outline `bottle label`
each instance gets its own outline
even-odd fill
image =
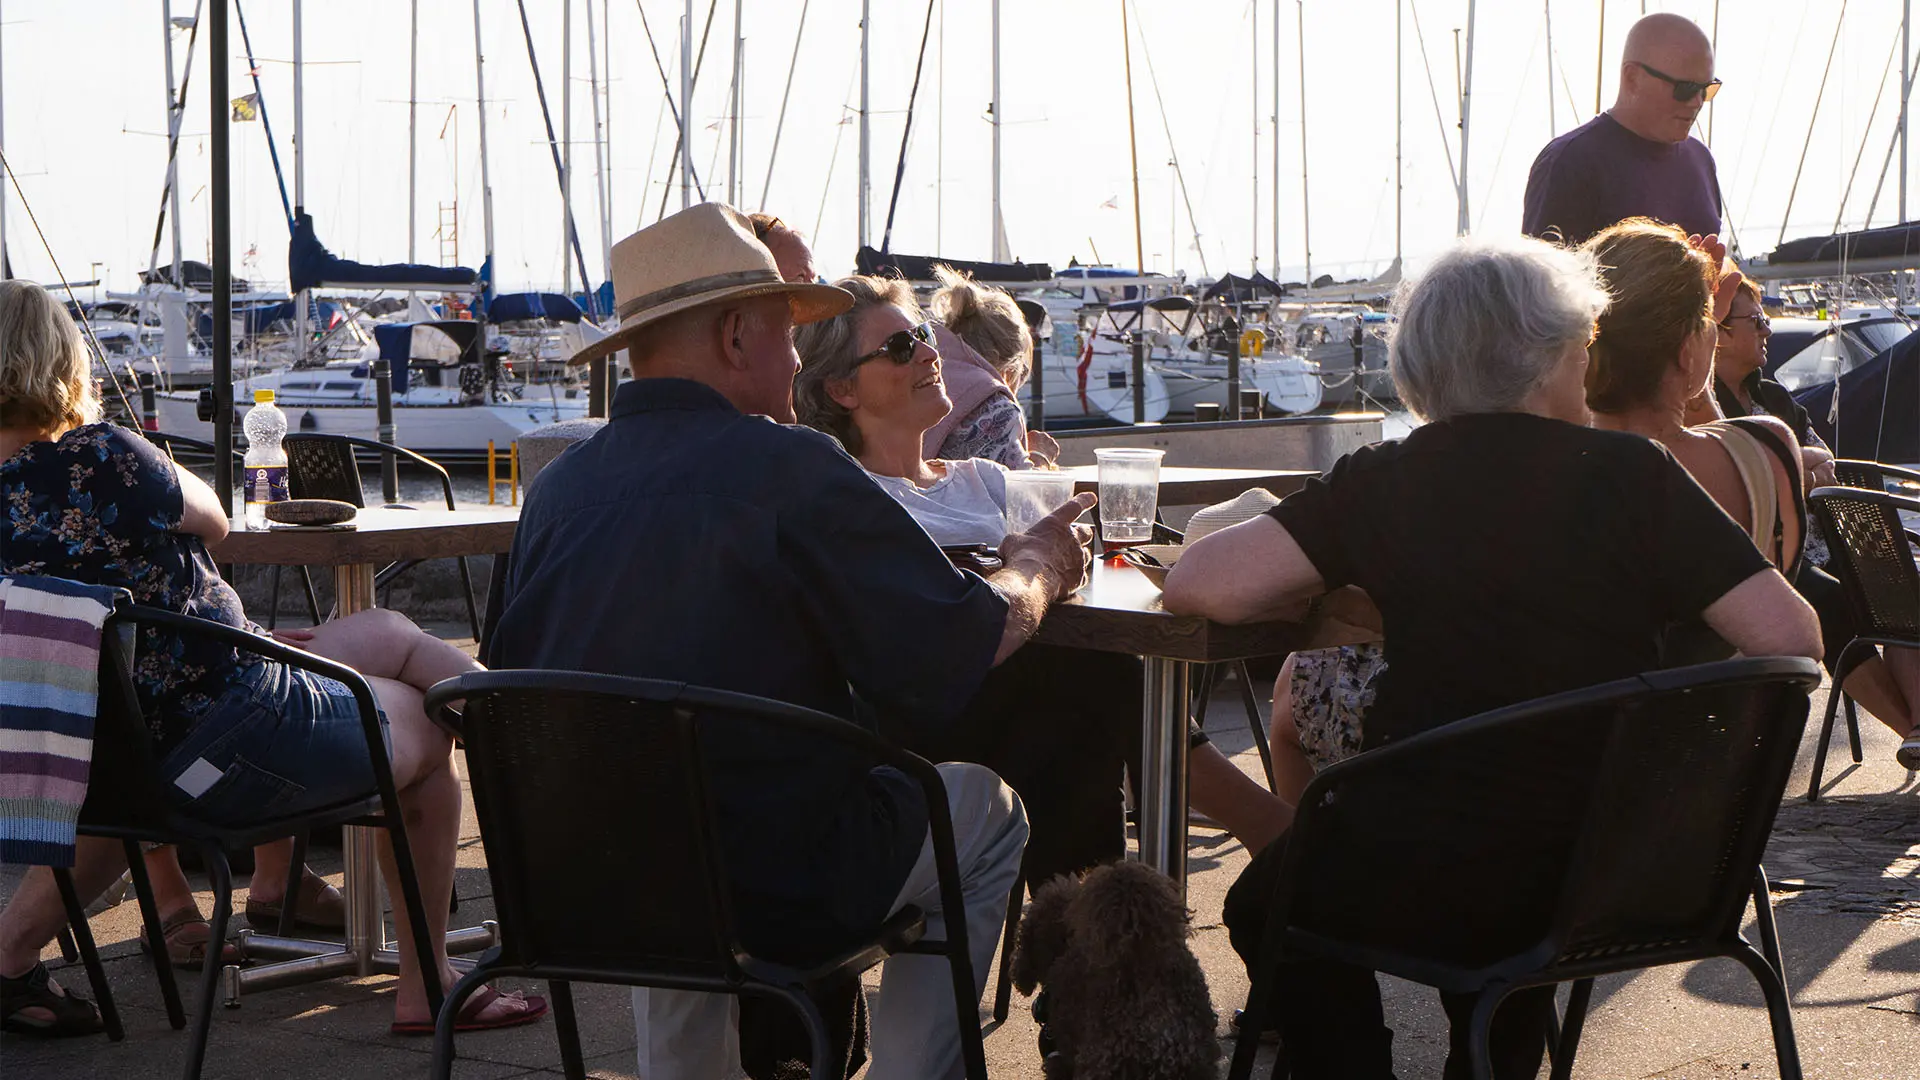
[[[286,501],[290,498],[287,477],[287,466],[247,466],[245,470],[244,498],[247,503],[269,503]]]

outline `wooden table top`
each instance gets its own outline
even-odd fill
[[[1172,615],[1161,608],[1159,588],[1132,566],[1106,559],[1096,560],[1090,584],[1073,597],[1051,606],[1033,640],[1041,643],[1096,651],[1204,662],[1283,654],[1299,649],[1307,637],[1307,628],[1295,623],[1277,622],[1232,626],[1212,622],[1201,617]]]
[[[506,552],[511,546],[520,510],[511,506],[453,510],[437,509],[398,509],[381,507],[358,510],[352,530],[286,530],[246,531],[241,520],[231,521],[228,537],[210,549],[216,562],[252,565],[350,565],[383,563],[401,559],[424,559]]]
[[[1163,466],[1160,472],[1160,506],[1207,505],[1230,500],[1252,488],[1264,488],[1281,499],[1302,487],[1307,479],[1321,474],[1311,471]],[[1074,476],[1076,491],[1098,492],[1097,465],[1071,467],[1060,471]]]

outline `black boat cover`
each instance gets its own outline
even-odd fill
[[[1796,400],[1809,411],[1813,427],[1840,458],[1869,460],[1906,465],[1920,463],[1920,334],[1914,334],[1889,347],[1871,360],[1838,378],[1839,407],[1837,428],[1829,419],[1836,384],[1831,382],[1797,393]]]
[[[1781,245],[1767,257],[1769,265],[1834,262],[1843,259],[1855,260],[1920,256],[1920,221],[1830,236],[1797,239]]]
[[[141,271],[139,276],[143,284],[177,285],[185,289],[210,292],[213,285],[213,270],[207,263],[192,260],[181,260],[181,282],[174,282],[171,264],[162,264],[152,271]],[[251,292],[250,282],[236,277],[232,282],[232,290],[237,293]]]
[[[1277,298],[1284,294],[1282,287],[1263,274],[1257,272],[1249,278],[1229,273],[1208,287],[1202,295],[1203,300],[1218,300],[1229,305],[1257,300]]]
[[[290,288],[295,292],[323,285],[359,287],[460,287],[473,285],[479,277],[474,270],[462,267],[441,267],[419,264],[396,264],[374,265],[358,263],[332,254],[318,241],[311,214],[296,214],[295,226],[288,250]]]
[[[1050,264],[1028,264],[1021,262],[1005,264],[959,260],[884,252],[862,246],[856,256],[857,272],[862,275],[899,276],[911,281],[929,282],[934,280],[933,265],[944,264],[983,283],[1017,284],[1049,281],[1054,275]]]

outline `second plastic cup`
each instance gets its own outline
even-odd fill
[[[1075,492],[1072,474],[1051,470],[1031,469],[1007,472],[1005,515],[1007,534],[1024,532],[1041,519],[1067,502]]]
[[[1108,448],[1095,450],[1098,473],[1101,538],[1108,545],[1138,545],[1150,542],[1156,513],[1160,470],[1165,451],[1140,448]]]

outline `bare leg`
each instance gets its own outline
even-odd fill
[[[311,628],[312,640],[300,643],[305,649],[353,668],[367,678],[393,680],[422,691],[445,679],[482,669],[480,665],[457,648],[430,635],[402,615],[386,609],[372,608]]]
[[[1914,713],[1911,703],[1920,697],[1920,651],[1889,646],[1884,651],[1884,659],[1877,657],[1866,660],[1849,672],[1843,684],[1846,693],[1867,711],[1901,735],[1907,735],[1920,720]],[[1909,680],[1915,684],[1911,690],[1904,687]]]
[[[1226,827],[1250,851],[1257,852],[1285,831],[1292,819],[1292,808],[1242,771],[1210,741],[1192,749],[1189,758],[1189,801],[1193,807]]]
[[[249,901],[276,903],[283,899],[294,843],[291,838],[260,845],[254,848],[255,867],[248,888]]]
[[[1284,663],[1275,683],[1269,737],[1276,787],[1281,798],[1296,806],[1316,771],[1303,750],[1293,715],[1291,684],[1295,665],[1295,657],[1291,653]]]
[[[170,844],[145,851],[143,857],[153,889],[156,909],[163,924],[183,911],[191,910],[197,918],[200,914],[193,891],[179,863],[177,849]]]
[[[0,976],[18,978],[38,964],[41,952],[67,923],[65,911],[51,871],[44,867],[30,867],[8,904],[0,912]],[[90,902],[108,887],[126,867],[121,841],[97,837],[79,836],[76,845],[76,859],[72,872],[75,890],[82,903]]]
[[[390,722],[392,767],[421,895],[431,950],[443,990],[452,986],[456,976],[447,961],[445,941],[461,810],[461,788],[451,762],[451,736],[426,718],[421,690],[395,680],[375,677],[368,680]],[[376,848],[393,908],[398,940],[400,972],[395,1005],[396,1022],[430,1021],[423,975],[417,968],[412,930],[390,841],[383,834]],[[524,1011],[528,1005],[510,996],[496,998],[481,1014],[486,1019]]]

